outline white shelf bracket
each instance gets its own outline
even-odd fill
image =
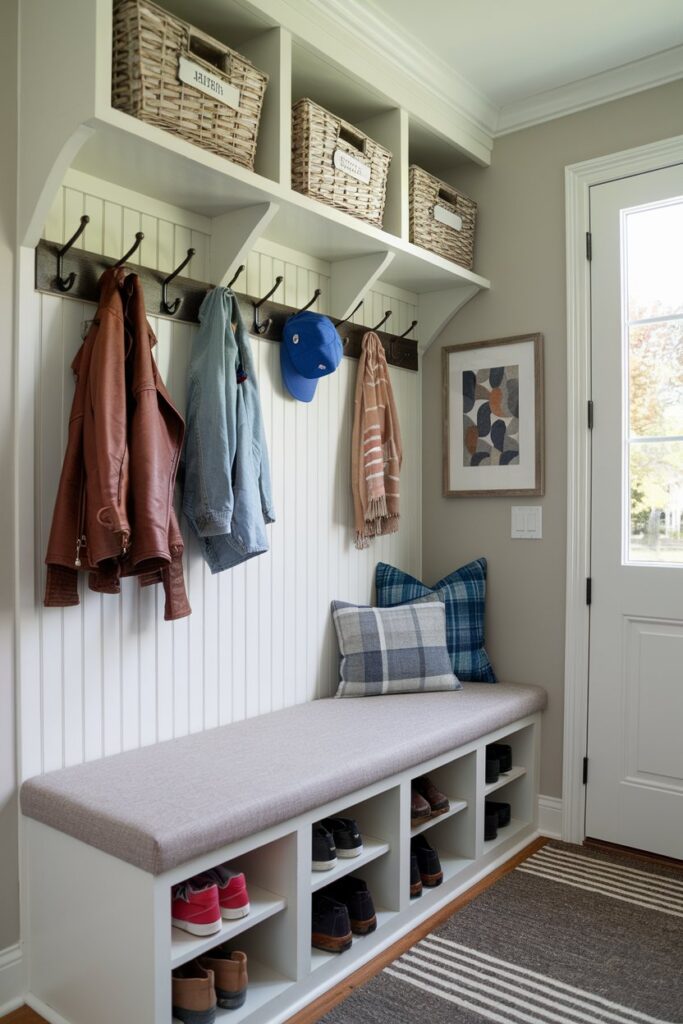
[[[421,293],[418,300],[418,316],[419,327],[417,332],[420,340],[420,355],[425,352],[460,308],[480,291],[480,287],[475,284],[465,284],[457,288]]]
[[[211,255],[210,266],[210,280],[218,285],[223,285],[230,279],[240,264],[245,262],[254,244],[264,232],[278,211],[278,205],[272,201],[229,211],[212,219]]]
[[[383,251],[337,261],[331,264],[331,295],[330,308],[332,315],[341,319],[346,318],[355,308],[394,259],[394,253],[387,251]]]

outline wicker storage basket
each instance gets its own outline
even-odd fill
[[[410,241],[468,269],[472,269],[477,206],[475,202],[451,186],[412,164],[409,174],[410,206]],[[462,225],[457,228],[458,220]]]
[[[114,0],[112,105],[148,123],[159,126],[249,169],[253,169],[261,110],[268,77],[239,54],[148,0]]]
[[[386,198],[386,181],[392,154],[356,128],[305,97],[293,106],[292,143],[292,188],[374,225],[381,226]]]

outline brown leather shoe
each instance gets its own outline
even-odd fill
[[[227,948],[228,943],[213,949],[207,954],[199,958],[198,962],[203,967],[213,973],[218,1006],[222,1008],[235,1009],[243,1005],[246,999],[248,982],[247,965],[247,955],[243,952],[236,951],[230,952]]]
[[[172,1007],[173,1017],[184,1024],[214,1024],[216,1015],[216,993],[214,987],[214,975],[211,970],[205,969],[196,959],[172,971]]]
[[[421,776],[413,781],[413,787],[426,801],[430,808],[430,817],[436,817],[449,811],[450,805],[447,796],[438,790],[430,779],[426,776]]]
[[[414,825],[430,819],[432,814],[430,805],[427,801],[417,790],[414,781],[411,787],[411,823]]]

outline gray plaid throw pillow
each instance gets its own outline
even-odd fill
[[[359,697],[376,695],[461,689],[462,685],[453,672],[446,642],[446,618],[444,604],[435,596],[432,600],[390,608],[364,607],[338,601],[332,602],[332,614],[340,649],[340,682],[336,697]]]

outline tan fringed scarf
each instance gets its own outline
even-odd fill
[[[361,354],[357,373],[352,441],[352,487],[355,514],[356,548],[367,548],[370,538],[381,534],[397,532],[399,527],[399,477],[402,460],[402,445],[399,423],[384,350],[378,335],[370,330],[363,336]]]

